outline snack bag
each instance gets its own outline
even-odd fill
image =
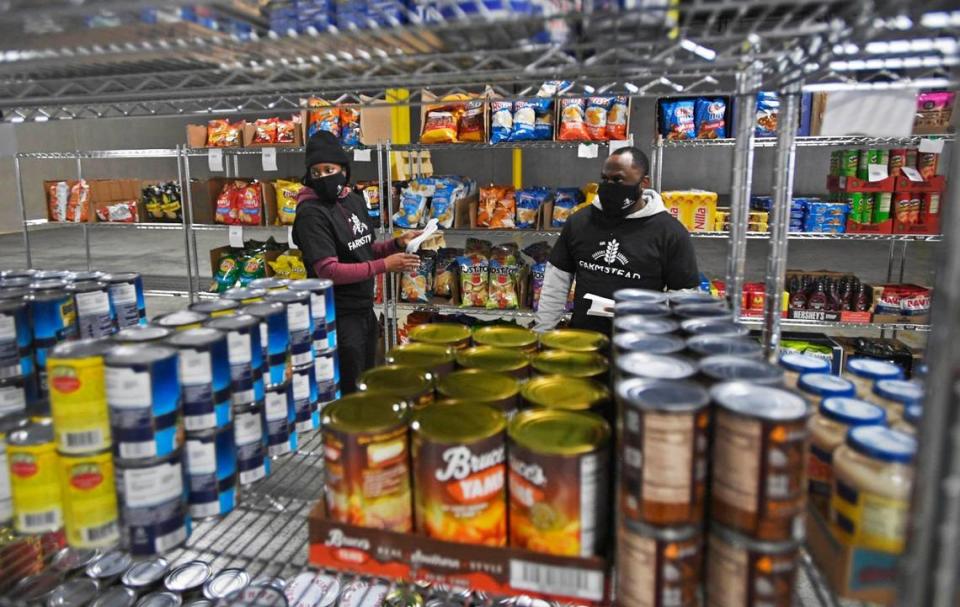
[[[510,186],[492,186],[480,188],[480,193],[477,220],[477,226],[494,229],[498,228],[507,229],[515,227],[515,215],[516,211],[515,190]]]
[[[717,139],[726,137],[725,122],[726,103],[724,99],[720,98],[698,98],[695,103],[695,115],[696,135],[698,139]]]
[[[575,307],[576,282],[575,278],[571,284],[570,290],[568,292],[567,300],[565,308],[565,312],[572,312]]]
[[[356,107],[340,107],[340,120],[341,130],[340,139],[342,144],[346,146],[356,146],[360,144],[360,110]]]
[[[238,191],[236,195],[239,218],[239,223],[243,225],[262,225],[263,221],[263,209],[261,185],[258,181],[250,184],[243,185]]]
[[[70,194],[70,185],[65,181],[61,181],[49,185],[47,194],[49,214],[51,221],[61,222],[65,221],[67,207]]]
[[[549,105],[550,109],[544,112],[536,114],[536,118],[534,128],[535,139],[548,141],[553,139],[554,119],[552,109],[552,99]]]
[[[431,110],[426,115],[420,142],[426,144],[441,143],[452,143],[457,142],[457,120],[453,112],[441,110]]]
[[[255,129],[251,143],[262,144],[277,143],[278,129],[277,130],[278,122],[276,118],[269,118],[267,119],[257,119],[254,124]]]
[[[562,227],[566,222],[568,218],[583,199],[583,193],[577,188],[559,188],[556,192],[554,202],[553,215],[551,223],[552,227]]]
[[[482,101],[471,101],[466,104],[466,108],[459,120],[458,139],[464,142],[481,142],[485,141],[484,121],[484,109]]]
[[[289,120],[276,119],[276,142],[283,144],[292,144],[296,142],[296,131],[299,127],[300,123],[301,122],[298,115]]]
[[[302,260],[300,256],[288,251],[277,257],[275,261],[267,262],[276,277],[297,280],[306,278],[306,271]]]
[[[525,141],[535,139],[536,105],[530,101],[516,101],[514,104],[513,125],[510,137],[510,141]]]
[[[429,303],[432,296],[432,282],[436,253],[432,251],[424,251],[419,254],[420,258],[420,264],[414,271],[402,273],[400,279],[400,299],[405,302],[416,303]]]
[[[568,141],[586,141],[591,139],[585,123],[585,111],[586,103],[584,99],[560,99],[560,107],[561,109],[558,139]]]
[[[464,189],[461,184],[451,179],[446,179],[437,185],[433,196],[430,203],[430,219],[437,218],[439,228],[449,229],[453,227],[455,215],[455,205],[457,200],[463,196]]]
[[[366,204],[366,208],[369,216],[379,222],[380,214],[380,192],[379,187],[376,183],[362,186],[361,191],[362,195]]]
[[[247,251],[240,259],[240,271],[238,279],[240,286],[244,287],[248,286],[250,282],[258,278],[262,278],[266,276],[266,271],[265,256],[262,250],[256,251]]]
[[[167,221],[182,222],[182,202],[180,188],[179,184],[175,182],[168,182],[162,185],[162,200],[161,211],[163,216],[162,218]]]
[[[236,194],[238,190],[237,182],[231,181],[225,184],[216,201],[214,221],[217,223],[231,225],[240,223],[239,216],[239,204]]]
[[[461,307],[485,307],[488,299],[488,271],[489,263],[486,257],[469,253],[456,259],[459,266],[460,277]]]
[[[547,261],[552,247],[546,241],[539,241],[530,245],[524,249],[524,253],[531,257],[534,262],[531,266],[531,277],[532,307],[535,312],[538,308],[540,295],[542,288]]]
[[[437,254],[433,287],[434,296],[451,298],[453,292],[453,283],[456,277],[457,267],[457,258],[463,254],[463,250],[455,248],[440,248]]]
[[[207,127],[207,146],[212,147],[227,147],[240,146],[242,142],[241,131],[241,126],[231,124],[229,120],[221,119],[209,120]]]
[[[151,184],[142,188],[141,193],[141,200],[145,208],[147,219],[152,220],[160,219],[164,216],[161,207],[163,203],[162,199],[163,192],[159,184]]]
[[[287,278],[294,280],[301,280],[307,278],[307,272],[303,261],[301,257],[297,255],[288,255],[290,269]]]
[[[518,291],[519,269],[516,247],[508,245],[498,245],[492,249],[489,263],[488,296],[485,308],[492,309],[515,309],[519,307]]]
[[[416,187],[416,183],[412,181],[411,185],[404,189],[401,194],[400,209],[394,216],[394,221],[398,227],[409,229],[419,227],[422,221],[427,202],[428,196],[425,191]]]
[[[773,92],[758,92],[757,97],[756,121],[755,136],[760,137],[769,137],[776,136],[780,102],[777,93]]]
[[[695,102],[691,100],[660,100],[660,134],[667,139],[675,139],[679,140],[694,139],[696,134],[694,115],[695,111]]]
[[[504,101],[491,101],[491,143],[497,143],[509,140],[513,124],[512,103]]]
[[[277,221],[279,225],[292,225],[295,219],[297,206],[297,196],[304,187],[301,183],[295,181],[281,180],[277,180],[275,184],[277,211]]]
[[[221,294],[234,286],[239,278],[240,269],[236,254],[232,252],[226,251],[221,253],[214,275],[214,281],[210,290]]]
[[[607,132],[607,117],[609,108],[612,103],[612,98],[606,97],[590,97],[587,102],[585,113],[585,117],[586,129],[591,140],[596,141],[605,141],[608,139]]]
[[[629,109],[627,96],[618,96],[613,98],[607,116],[606,132],[608,140],[627,140],[627,120]]]
[[[515,198],[516,202],[516,227],[524,229],[536,228],[537,224],[537,218],[540,208],[549,196],[549,189],[544,187],[533,187],[517,190]]]
[[[329,131],[339,138],[340,136],[340,112],[338,108],[330,105],[327,101],[316,98],[310,98],[307,105],[309,109],[308,114],[308,139],[321,130]]]
[[[136,223],[138,219],[137,201],[124,201],[118,202],[96,209],[96,213],[98,220],[102,222],[119,223]]]

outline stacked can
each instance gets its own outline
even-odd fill
[[[30,322],[28,304],[24,297],[28,292],[18,288],[11,298],[0,298],[0,416],[12,413],[21,413],[26,411],[28,405],[36,401],[36,380],[33,357],[33,332]]]
[[[318,391],[315,366],[314,333],[315,318],[312,312],[312,292],[302,289],[291,289],[267,293],[266,302],[279,303],[285,306],[290,348],[290,392],[295,413],[295,427],[298,435],[318,429],[320,424],[320,416],[318,404]]]
[[[100,280],[101,273],[91,273],[90,275],[76,274],[71,277],[75,280],[69,284],[68,289],[72,294],[74,299],[79,338],[96,338],[109,336],[117,331],[117,314],[110,296],[109,284]]]
[[[306,279],[294,281],[289,286],[289,290],[305,290],[311,293],[310,303],[314,323],[313,342],[315,353],[315,380],[317,385],[318,399],[322,406],[340,397],[340,379],[337,347],[336,314],[332,281],[325,279]]]
[[[266,477],[270,471],[270,461],[267,455],[267,436],[264,412],[265,405],[264,366],[260,322],[256,317],[241,313],[213,318],[206,322],[207,328],[220,330],[226,335],[227,353],[230,369],[231,401],[237,477],[241,487],[254,483]]]
[[[177,349],[178,355],[184,426],[186,431],[185,448],[189,511],[192,519],[201,519],[224,515],[232,511],[237,502],[236,452],[231,401],[231,369],[226,333],[207,327],[189,329],[177,333],[168,339],[169,345]]]
[[[59,342],[75,338],[77,334],[76,314],[73,296],[67,291],[68,283],[60,278],[47,278],[48,272],[39,272],[34,275],[34,281],[29,285],[28,306],[33,325],[34,363],[37,370],[38,402],[45,403],[48,399],[46,361],[48,351]],[[48,406],[41,406],[41,413],[48,414]]]
[[[117,328],[121,329],[134,326],[147,325],[145,304],[142,280],[138,273],[130,272],[105,275],[101,280],[108,284],[109,298],[116,315]]]
[[[177,350],[166,346],[148,345],[119,345],[111,349],[104,357],[107,400],[113,446],[117,494],[121,521],[120,533],[123,546],[136,556],[162,553],[182,544],[190,533],[191,521],[187,506],[187,493],[184,475],[184,438]]]

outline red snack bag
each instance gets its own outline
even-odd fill
[[[102,222],[119,223],[136,223],[138,220],[137,201],[133,200],[113,203],[109,205],[97,208],[96,213],[98,220]]]
[[[585,99],[560,99],[561,112],[558,139],[569,141],[590,141],[590,136],[585,123]]]
[[[232,147],[241,145],[241,126],[232,124],[228,120],[220,119],[216,119],[208,121],[207,132],[207,145],[211,147]]]
[[[238,204],[239,223],[245,225],[262,225],[263,221],[263,206],[261,190],[261,185],[258,181],[241,187],[238,191],[236,197]]]
[[[255,130],[252,141],[254,143],[262,144],[277,143],[278,127],[278,120],[275,118],[259,119],[254,122]]]
[[[299,128],[299,120],[296,119],[286,120],[277,119],[276,126],[276,143],[295,143],[295,133],[297,128]]]
[[[226,183],[216,201],[214,222],[218,223],[230,225],[239,223],[238,213],[239,214],[236,196],[238,188],[236,182],[230,182]]]

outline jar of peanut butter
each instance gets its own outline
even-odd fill
[[[856,397],[868,399],[871,397],[874,383],[879,380],[890,379],[900,379],[904,376],[902,368],[890,362],[882,360],[862,357],[855,357],[848,359],[842,376],[856,384]]]
[[[809,373],[830,373],[831,367],[830,363],[825,359],[794,352],[786,352],[780,356],[779,362],[780,367],[784,369],[784,385],[787,389],[795,390],[800,376]]]
[[[899,380],[888,380],[875,381],[871,400],[881,406],[887,411],[887,415],[891,425],[903,418],[904,409],[909,406],[922,404],[924,393],[923,385],[917,381]]]
[[[902,419],[890,425],[893,429],[915,436],[918,434],[918,426],[922,415],[923,409],[921,405],[917,404],[905,407]]]
[[[797,393],[806,399],[812,410],[816,410],[824,399],[835,397],[853,398],[856,393],[856,386],[850,380],[827,373],[809,373],[801,376],[797,384]]]

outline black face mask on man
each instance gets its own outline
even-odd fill
[[[598,188],[598,197],[603,215],[612,218],[621,218],[627,215],[630,210],[639,199],[641,195],[641,190],[639,185],[629,185],[620,183],[608,182],[601,182]]]
[[[333,202],[339,199],[340,191],[346,186],[347,180],[346,176],[343,172],[339,172],[320,178],[312,178],[309,171],[302,181],[304,185],[314,190],[319,198],[324,201]]]

